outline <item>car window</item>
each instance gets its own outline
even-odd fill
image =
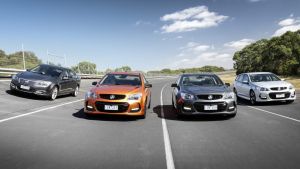
[[[44,75],[55,77],[59,77],[63,71],[63,70],[59,68],[46,65],[40,65],[36,67],[31,70],[30,71],[30,72],[37,73]]]
[[[244,74],[243,76],[243,80],[241,81],[245,82],[249,82],[249,78],[248,75]]]
[[[240,74],[237,80],[238,82],[242,82],[243,77],[243,73],[241,76]]]
[[[252,74],[254,75],[250,75],[250,78],[252,82],[257,82],[272,81],[280,81],[280,78],[273,74]]]
[[[182,75],[181,84],[184,86],[188,86],[192,85],[199,86],[210,86],[223,85],[223,83],[217,76],[213,75],[184,75],[183,77]]]
[[[100,83],[100,84],[105,85],[123,85],[140,86],[141,84],[141,80],[139,75],[135,75],[119,74],[110,74],[106,75]]]

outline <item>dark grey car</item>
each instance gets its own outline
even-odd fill
[[[235,95],[230,88],[230,84],[224,84],[220,78],[216,75],[211,73],[200,73],[198,74],[184,74],[179,77],[176,83],[172,84],[173,89],[172,96],[172,102],[173,106],[177,111],[178,115],[185,115],[208,114],[224,114],[233,117],[237,114],[237,104]]]
[[[10,86],[11,91],[16,91],[26,93],[31,93],[37,95],[45,96],[52,100],[57,99],[55,98],[59,95],[72,94],[73,96],[77,96],[79,90],[80,84],[80,77],[76,75],[76,73],[69,69],[61,67],[50,65],[42,64],[32,69],[25,71],[13,76],[11,81]]]

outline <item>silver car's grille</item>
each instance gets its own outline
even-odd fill
[[[269,88],[273,91],[279,91],[286,90],[288,88],[286,87],[271,87],[273,88]]]

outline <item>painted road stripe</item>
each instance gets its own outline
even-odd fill
[[[22,117],[37,113],[47,110],[53,109],[59,107],[71,104],[85,100],[83,99],[78,99],[80,100],[71,101],[73,102],[68,102],[53,106],[41,109],[31,112],[26,113],[19,115],[15,116],[0,120],[0,123],[11,120]]]
[[[169,135],[168,131],[164,114],[163,107],[163,92],[165,88],[168,84],[165,84],[161,90],[161,95],[160,99],[161,105],[161,109],[160,111],[162,119],[162,124],[163,134],[165,150],[166,159],[167,169],[175,169],[175,167],[172,152],[170,141]]]
[[[10,81],[12,80],[0,80],[0,82],[5,82]]]
[[[277,116],[285,118],[293,121],[300,122],[300,120],[289,117],[282,115],[274,113],[269,111],[254,107],[250,106],[247,106],[247,107],[258,110],[262,111],[266,113],[267,113]]]

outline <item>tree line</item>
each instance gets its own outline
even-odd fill
[[[214,66],[210,66],[208,65],[206,66],[194,68],[176,69],[174,70],[166,68],[161,70],[155,71],[149,71],[146,73],[150,75],[163,74],[167,74],[171,75],[176,74],[191,73],[206,72],[221,72],[226,70],[222,67]]]
[[[8,68],[23,69],[23,55],[22,51],[18,51],[14,53],[10,54],[6,54],[3,50],[0,50],[0,67],[4,68]],[[24,55],[25,59],[26,68],[32,68],[39,64],[43,63],[42,62],[35,54],[35,53],[28,51],[24,51]]]
[[[234,54],[233,59],[235,62],[233,67],[237,70],[237,74],[245,72],[256,72],[263,71],[272,72],[279,75],[300,75],[300,30],[294,32],[289,31],[282,35],[278,37],[274,37],[268,40],[264,39],[257,41],[247,46],[240,51],[238,51]]]

